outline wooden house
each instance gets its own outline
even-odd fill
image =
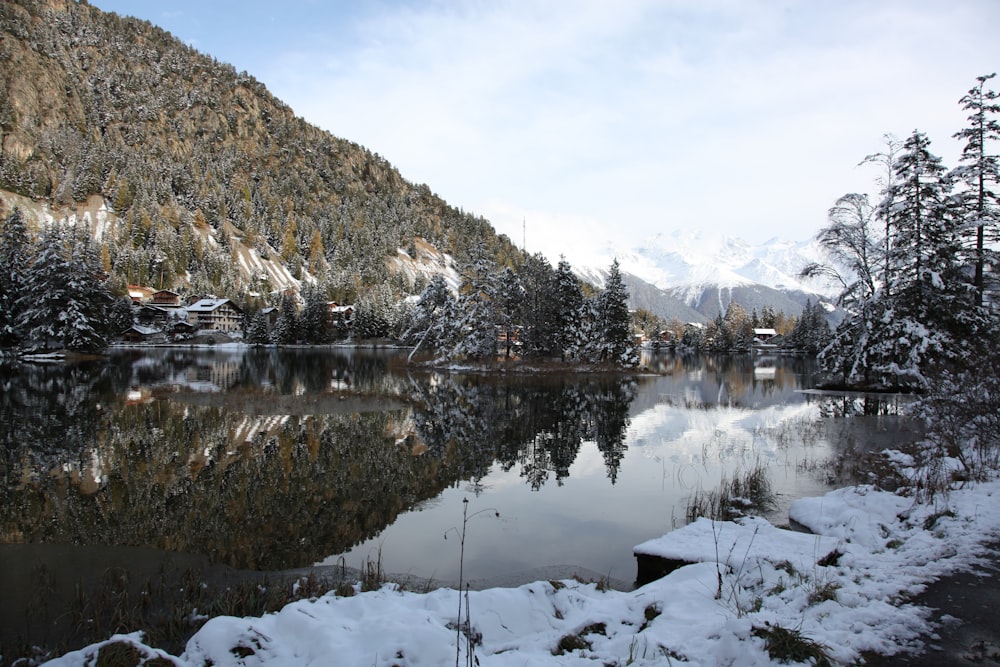
[[[766,344],[773,341],[771,340],[777,335],[777,331],[772,328],[753,328],[753,342],[756,344]]]
[[[154,306],[173,308],[181,308],[181,295],[170,290],[160,290],[153,293],[151,297],[151,302]]]
[[[127,290],[129,298],[136,304],[140,304],[149,302],[154,292],[152,288],[136,285],[128,285]]]

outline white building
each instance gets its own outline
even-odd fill
[[[197,329],[218,331],[229,333],[242,331],[243,311],[228,299],[220,299],[206,298],[198,301],[186,307],[188,322]]]

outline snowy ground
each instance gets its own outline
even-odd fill
[[[937,577],[971,565],[984,555],[985,545],[1000,536],[1000,482],[994,481],[940,493],[928,504],[861,485],[794,502],[790,517],[811,529],[814,535],[781,530],[757,518],[736,523],[701,520],[637,547],[637,551],[696,562],[631,592],[601,590],[593,583],[541,581],[517,587],[468,592],[468,611],[475,640],[473,662],[482,665],[779,665],[766,651],[764,634],[778,627],[823,646],[835,663],[852,664],[864,650],[892,654],[919,646],[919,635],[929,630],[929,610],[900,601]],[[217,617],[205,623],[176,658],[143,644],[140,635],[119,636],[108,641],[132,642],[144,656],[161,656],[178,665],[353,665],[362,666],[467,664],[467,635],[455,632],[460,593],[452,589],[413,594],[387,584],[382,590],[345,597],[330,595],[289,605],[279,612],[259,618]],[[101,643],[66,655],[48,664],[74,667],[92,664]]]

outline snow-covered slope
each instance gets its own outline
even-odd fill
[[[803,266],[823,258],[815,242],[791,242],[773,239],[760,246],[753,246],[741,239],[727,236],[720,233],[699,231],[659,234],[636,249],[618,256],[622,268],[663,289],[689,289],[704,285],[726,288],[758,284],[778,290],[811,292],[831,297],[836,295],[832,285],[804,280],[797,277]]]
[[[452,256],[442,252],[423,238],[415,238],[410,249],[399,248],[396,256],[387,259],[387,265],[391,273],[404,275],[412,286],[420,279],[427,283],[437,274],[442,275],[452,292],[457,293],[460,285],[461,279]]]
[[[617,257],[622,272],[655,287],[708,317],[712,317],[734,300],[749,309],[767,306],[796,316],[807,299],[832,301],[837,293],[836,286],[828,282],[805,280],[797,277],[801,270],[811,262],[822,261],[822,254],[815,241],[793,242],[776,239],[754,246],[741,239],[705,231],[677,231],[657,235],[637,247],[608,249],[608,257]],[[582,267],[577,270],[578,275],[598,285],[602,285],[606,267]]]

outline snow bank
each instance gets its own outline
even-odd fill
[[[789,563],[798,570],[812,569],[818,561],[826,559],[837,550],[838,541],[832,537],[783,530],[775,527],[763,519],[750,517],[736,522],[719,522],[702,518],[662,537],[642,543],[634,548],[634,553],[690,563],[705,562],[717,562],[737,571],[747,564],[763,560],[775,563]]]
[[[994,512],[1000,482],[954,490],[927,505],[867,486],[849,488],[794,503],[789,515],[817,533],[812,535],[777,528],[758,518],[735,523],[700,520],[635,548],[639,552],[696,562],[631,592],[602,590],[595,584],[569,580],[468,592],[475,657],[481,666],[614,664],[659,665],[672,661],[692,665],[774,665],[755,629],[782,626],[824,646],[834,661],[851,664],[868,650],[890,654],[918,646],[920,635],[929,630],[927,609],[899,602],[902,595],[914,593],[938,576],[976,563],[988,542],[1000,536],[1000,513]],[[190,640],[183,655],[168,658],[178,665],[449,665],[457,653],[465,665],[466,635],[455,632],[460,593],[449,588],[418,595],[388,584],[380,590],[347,597],[332,595],[293,603],[278,612],[258,618],[218,617],[207,622]],[[51,661],[50,665],[74,667],[91,664],[101,643]],[[145,656],[160,652],[142,644],[138,634],[114,639],[136,644]]]

